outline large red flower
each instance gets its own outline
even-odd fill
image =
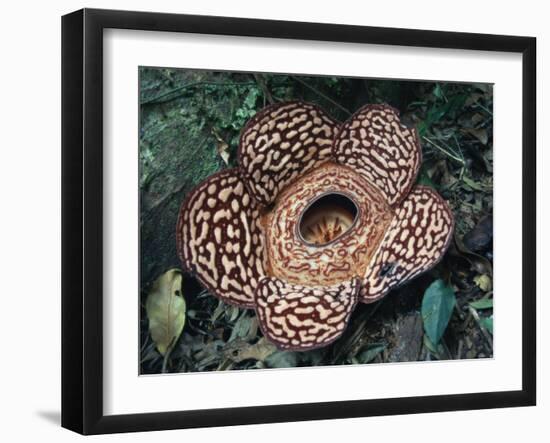
[[[369,303],[381,298],[392,289],[434,266],[443,256],[452,234],[453,216],[446,202],[432,188],[414,185],[421,161],[421,149],[417,132],[401,124],[396,110],[386,105],[366,105],[343,124],[338,124],[316,105],[300,102],[286,102],[264,108],[247,123],[241,134],[237,168],[224,170],[208,178],[191,191],[182,204],[177,225],[177,249],[184,268],[195,275],[213,294],[228,303],[256,310],[264,335],[281,349],[307,350],[327,345],[342,335],[357,302]]]

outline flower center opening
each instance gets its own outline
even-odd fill
[[[308,205],[302,214],[298,225],[300,237],[307,243],[314,246],[322,246],[334,241],[346,233],[354,225],[358,215],[358,208],[354,201],[344,194],[338,193],[328,193],[319,197]]]

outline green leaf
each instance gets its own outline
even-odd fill
[[[244,101],[244,104],[246,107],[251,109],[255,107],[256,102],[257,98],[261,95],[261,91],[255,88],[251,88],[248,93]]]
[[[484,317],[480,318],[480,324],[491,333],[492,336],[493,332],[493,317],[492,315],[489,317]]]
[[[380,353],[386,348],[386,344],[380,343],[375,343],[369,345],[356,356],[358,363],[368,363],[371,361]]]
[[[426,134],[428,127],[427,123],[424,121],[420,121],[417,125],[417,129],[420,136],[422,136]]]
[[[433,354],[436,358],[440,358],[441,353],[440,349],[442,345],[434,345],[428,337],[429,336],[425,335],[423,337],[423,341],[424,345],[428,350],[431,354]]]
[[[473,190],[476,191],[483,191],[484,189],[482,185],[478,183],[466,176],[463,176],[463,180],[465,184]]]
[[[440,84],[436,84],[435,88],[433,89],[433,93],[436,98],[441,99],[443,98],[443,92],[441,87]]]
[[[483,299],[468,303],[473,308],[477,310],[489,309],[493,308],[493,300],[491,299],[485,298],[487,299]]]
[[[456,303],[456,298],[453,289],[445,284],[440,278],[431,284],[425,292],[423,297],[421,311],[425,332],[433,344],[437,345],[444,333],[450,319],[454,307]]]

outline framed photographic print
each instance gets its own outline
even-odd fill
[[[535,38],[231,18],[85,9],[62,17],[63,186],[62,426],[84,434],[91,434],[535,405],[536,398],[535,285],[536,236],[535,123]]]

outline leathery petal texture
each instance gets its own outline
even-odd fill
[[[361,301],[368,303],[375,301],[388,293],[391,289],[402,284],[434,266],[443,256],[452,236],[453,228],[453,216],[447,203],[431,188],[424,186],[416,186],[397,210],[383,240],[370,263],[365,275],[361,292]]]
[[[210,177],[191,192],[182,204],[177,226],[177,245],[180,258],[185,269],[196,275],[200,282],[214,294],[228,303],[243,307],[254,307],[254,291],[260,278],[265,275],[264,238],[259,225],[259,206],[249,194],[236,169],[228,169]]]
[[[283,280],[269,277],[261,280],[255,294],[256,298],[257,312],[263,333],[267,337],[281,349],[290,350],[308,350],[325,346],[338,338],[343,332],[356,303],[361,281],[356,279],[330,286],[316,287],[289,284]]]

